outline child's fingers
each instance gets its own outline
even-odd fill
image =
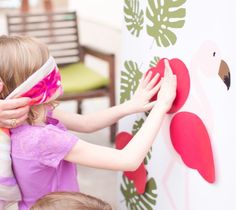
[[[177,84],[177,79],[176,75],[173,75],[172,78],[172,82],[175,87]]]
[[[164,61],[165,67],[164,76],[165,78],[168,74],[169,76],[169,70],[170,68],[169,63],[167,59],[165,59]]]
[[[157,95],[157,93],[159,90],[163,82],[162,78],[161,81],[151,90],[149,94],[150,94],[150,98],[152,98],[156,93]]]
[[[148,90],[152,89],[157,82],[160,76],[160,75],[158,72],[151,80],[151,82],[150,80],[146,87],[147,91]]]
[[[147,75],[145,73],[143,76],[142,87],[146,87],[150,80],[151,79],[152,71],[149,71]]]
[[[151,102],[145,105],[144,108],[146,111],[147,111],[153,108],[156,103],[156,101],[152,101],[154,102]]]
[[[137,89],[139,89],[139,88],[144,86],[143,83],[144,83],[145,75],[142,75],[141,79],[139,80],[139,84]]]
[[[173,75],[173,73],[168,60],[166,58],[164,61],[165,65],[165,68],[164,77]]]

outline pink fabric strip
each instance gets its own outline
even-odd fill
[[[55,94],[59,88],[60,92],[61,93],[62,93],[61,82],[61,77],[56,67],[55,67],[51,73],[42,80],[40,81],[27,92],[20,96],[24,97],[28,97],[32,99],[31,104],[29,105],[34,105],[41,104],[52,98],[53,94]]]

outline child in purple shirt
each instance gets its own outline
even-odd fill
[[[76,179],[76,172],[75,163],[81,164],[87,166],[113,170],[132,171],[137,169],[143,160],[150,148],[158,132],[166,112],[170,109],[176,94],[176,78],[173,74],[167,60],[166,63],[165,75],[161,83],[156,84],[159,74],[151,79],[151,73],[143,77],[135,93],[131,99],[124,103],[93,114],[82,115],[71,113],[66,113],[53,108],[53,101],[56,97],[60,88],[60,81],[59,72],[54,69],[47,76],[42,78],[39,82],[20,97],[29,96],[32,100],[28,119],[21,125],[14,119],[12,119],[11,140],[11,153],[15,177],[20,188],[22,199],[19,203],[20,210],[28,210],[37,199],[50,192],[63,191],[79,191]],[[50,56],[47,48],[44,44],[37,40],[29,37],[20,37],[2,36],[0,39],[0,79],[4,86],[0,95],[1,99],[5,99],[14,93],[14,90],[23,83],[33,82],[32,77],[38,78],[45,71],[44,66],[54,59]],[[121,150],[95,145],[78,138],[74,135],[68,132],[67,129],[79,132],[92,132],[108,126],[116,122],[121,118],[127,115],[140,112],[145,112],[151,110],[151,111],[142,127],[133,138],[126,147]],[[149,101],[158,91],[158,100],[154,102]]]
[[[11,129],[12,153],[12,157],[14,173],[21,190],[23,200],[19,202],[19,208],[23,210],[29,209],[37,199],[51,192],[67,191],[74,192],[79,190],[77,182],[76,165],[62,159],[70,152],[78,139],[76,136],[68,132],[64,126],[59,121],[52,118],[48,114],[45,126],[30,125],[26,124],[13,129]]]

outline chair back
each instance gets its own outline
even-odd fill
[[[8,31],[9,35],[26,35],[33,36],[41,40],[48,46],[51,53],[54,58],[55,58],[58,65],[62,65],[74,63],[80,61],[80,49],[78,33],[77,18],[76,12],[43,12],[39,13],[27,13],[11,14],[7,15],[7,19]]]

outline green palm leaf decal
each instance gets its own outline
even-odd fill
[[[158,56],[154,56],[153,60],[150,61],[149,67],[155,67],[158,63],[160,59]]]
[[[157,186],[155,180],[152,178],[149,179],[146,185],[146,189],[145,193],[141,195],[137,194],[134,186],[131,180],[130,182],[124,175],[123,177],[123,185],[121,185],[121,191],[123,195],[125,198],[126,205],[129,210],[152,210],[156,203],[157,193],[156,194]]]
[[[132,134],[133,135],[135,135],[139,130],[144,122],[144,120],[142,117],[140,120],[136,120],[133,125]]]
[[[145,116],[148,117],[148,115],[149,115],[151,111],[147,111],[146,113],[145,111]]]
[[[151,161],[151,157],[152,147],[151,147],[144,160],[144,164],[147,165],[149,161],[150,159]]]
[[[185,8],[178,8],[181,6],[187,1],[185,0],[148,0],[148,6],[146,10],[146,14],[147,18],[151,21],[151,25],[147,25],[147,33],[155,39],[157,45],[161,47],[167,47],[176,43],[177,38],[175,34],[172,30],[174,28],[181,28],[183,27],[185,22],[184,18],[186,14]]]
[[[132,61],[125,61],[124,65],[126,70],[127,71],[121,71],[121,79],[120,98],[120,103],[122,103],[125,101],[130,99],[133,94],[136,90],[138,86],[140,78],[142,77],[142,73],[139,69],[137,63]]]
[[[131,32],[131,34],[136,36],[137,37],[139,36],[140,32],[143,28],[144,18],[144,13],[142,9],[140,9],[139,4],[139,0],[125,0],[125,4],[124,9],[126,26],[129,31]]]

